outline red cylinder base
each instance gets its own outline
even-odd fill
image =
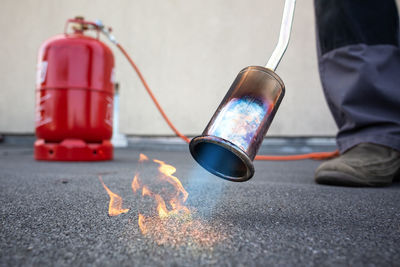
[[[36,160],[57,161],[96,161],[113,160],[113,147],[110,140],[105,140],[101,143],[86,143],[85,141],[78,139],[66,139],[59,143],[46,143],[44,139],[39,139],[35,141],[34,148],[34,156]]]

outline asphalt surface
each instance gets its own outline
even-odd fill
[[[34,161],[31,147],[0,146],[0,266],[85,266],[89,265],[106,266],[186,266],[207,265],[230,266],[395,266],[400,264],[400,187],[398,183],[386,188],[350,188],[316,185],[313,181],[313,172],[320,162],[314,161],[276,162],[255,162],[256,174],[250,181],[243,183],[234,183],[222,180],[199,168],[187,151],[167,151],[127,149],[116,150],[115,161],[91,163],[41,162]],[[178,171],[174,175],[179,178],[189,194],[186,206],[193,212],[185,219],[176,218],[163,226],[164,232],[159,232],[158,223],[144,236],[138,228],[138,212],[151,216],[155,202],[132,193],[131,183],[135,174],[141,172],[141,183],[158,190],[164,186],[157,177],[157,164],[150,161],[142,164],[138,163],[139,153],[144,153],[151,159],[156,158],[176,167]],[[126,213],[112,217],[108,216],[109,197],[99,180],[99,174],[110,190],[123,198],[122,208],[131,209]]]

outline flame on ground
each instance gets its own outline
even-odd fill
[[[131,184],[132,189],[134,193],[138,192],[136,191],[140,189],[140,185],[138,181],[138,175],[135,175],[135,176]]]
[[[178,178],[172,175],[176,172],[176,168],[171,165],[169,165],[162,161],[154,159],[153,162],[158,163],[159,167],[158,169],[161,175],[160,179],[165,181],[172,185],[177,192],[170,198],[169,203],[171,207],[171,211],[168,211],[168,215],[172,214],[185,213],[189,213],[189,209],[183,204],[187,199],[189,195],[182,185],[182,184]],[[156,199],[157,203],[160,203],[161,201],[157,201],[157,197]],[[157,196],[162,199],[160,195]]]
[[[139,162],[149,161],[147,160],[149,160],[147,156],[141,153],[140,155]]]
[[[122,198],[118,195],[112,192],[104,183],[101,176],[99,176],[99,179],[103,186],[107,192],[110,198],[109,207],[109,211],[108,209],[109,216],[116,216],[121,214],[122,213],[126,213],[130,210],[128,209],[122,209]]]
[[[146,235],[147,233],[147,229],[145,225],[144,220],[145,220],[143,215],[141,214],[139,214],[138,217],[138,224],[140,228],[143,235]]]
[[[131,183],[132,191],[136,194],[141,196],[142,200],[149,197],[155,204],[153,209],[138,213],[138,223],[141,233],[145,236],[152,239],[158,244],[167,244],[175,246],[195,244],[204,247],[211,247],[215,244],[224,240],[226,237],[220,232],[215,231],[212,226],[203,221],[194,218],[193,212],[184,205],[189,195],[178,178],[172,175],[176,172],[176,168],[160,160],[154,159],[153,162],[158,164],[157,186],[166,185],[160,190],[154,189],[143,183],[139,172],[136,173]],[[122,198],[110,190],[104,183],[101,177],[99,178],[110,197],[109,210],[109,215],[114,216],[128,212],[130,209],[122,209]],[[146,155],[140,154],[139,162],[142,163],[150,160]]]
[[[144,185],[140,180],[140,174],[135,175],[132,184],[133,192],[137,193],[141,187],[141,197],[149,197],[155,201],[155,215],[145,215],[139,212],[138,224],[142,234],[153,239],[159,245],[163,244],[178,245],[195,243],[202,246],[211,247],[216,243],[225,239],[224,235],[216,231],[208,224],[202,221],[195,219],[190,209],[184,205],[189,195],[178,178],[172,175],[176,172],[176,168],[160,160],[155,159],[152,161],[158,164],[159,175],[158,178],[161,182],[166,182],[173,186],[174,191],[171,195],[166,194],[165,198],[160,194],[153,192],[148,185]],[[139,162],[144,158],[148,160],[147,156],[141,154]],[[164,199],[168,199],[167,203]]]

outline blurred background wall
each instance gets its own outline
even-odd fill
[[[183,133],[193,135],[201,133],[239,71],[249,65],[265,65],[277,41],[284,1],[262,0],[145,0],[99,0],[95,1],[83,0],[1,0],[0,23],[2,30],[2,40],[0,44],[0,79],[1,83],[0,112],[0,133],[23,134],[34,132],[35,74],[37,51],[43,41],[54,35],[62,33],[66,19],[81,15],[88,20],[101,19],[105,25],[111,26],[118,41],[127,49],[142,71],[154,93],[172,120]],[[269,136],[333,136],[337,130],[326,104],[322,92],[317,69],[313,5],[313,0],[302,0],[297,3],[291,41],[277,72],[286,84],[286,95],[270,129]],[[116,56],[116,79],[120,84],[121,99],[120,132],[131,135],[172,135],[145,91],[136,75],[117,49],[103,37]]]

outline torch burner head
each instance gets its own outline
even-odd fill
[[[252,161],[246,153],[241,150],[238,146],[226,140],[219,137],[202,135],[203,136],[198,136],[192,139],[190,143],[190,151],[195,160],[204,168],[215,175],[227,180],[239,182],[245,181],[251,178],[254,173],[254,167]]]
[[[253,161],[284,95],[285,88],[283,82],[275,72],[269,69],[258,66],[251,66],[242,70],[238,75],[208,124],[201,136],[193,138],[189,146],[191,154],[198,163],[207,170],[216,175],[227,180],[240,182],[246,181],[252,177],[254,173]]]

